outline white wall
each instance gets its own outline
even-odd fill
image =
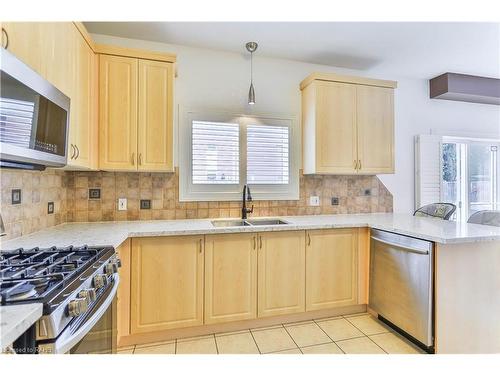
[[[394,212],[412,212],[414,203],[414,164],[413,139],[416,134],[432,133],[452,135],[483,137],[500,137],[500,110],[499,106],[428,99],[428,80],[394,76],[389,72],[374,68],[368,71],[358,71],[294,61],[259,57],[258,50],[254,56],[254,84],[256,92],[256,103],[253,107],[246,104],[249,82],[249,54],[245,53],[243,43],[241,54],[205,49],[99,35],[93,35],[95,42],[120,45],[127,47],[172,52],[177,54],[177,66],[178,76],[175,83],[175,105],[192,109],[232,109],[246,114],[257,113],[265,113],[293,115],[300,120],[300,95],[299,82],[314,71],[344,73],[398,81],[395,99],[396,141],[396,173],[392,175],[383,175],[379,177],[394,195]]]

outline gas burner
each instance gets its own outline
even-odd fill
[[[36,290],[34,285],[30,284],[23,284],[14,290],[11,294],[9,298],[11,301],[15,301],[22,300],[29,298],[37,294]]]

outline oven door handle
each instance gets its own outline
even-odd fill
[[[104,314],[109,307],[112,303],[114,298],[115,298],[119,282],[119,275],[114,273],[114,284],[110,292],[104,301],[92,315],[89,320],[84,323],[76,332],[68,337],[65,337],[63,332],[63,337],[62,337],[54,342],[53,353],[66,353],[78,343],[94,326]]]

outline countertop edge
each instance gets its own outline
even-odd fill
[[[0,348],[2,351],[11,344],[18,338],[32,325],[42,316],[43,311],[43,307],[42,303],[31,303],[33,304],[20,305],[0,306],[0,321],[2,325],[0,340]],[[10,324],[4,321],[5,314],[13,313],[5,310],[21,310],[22,308],[26,308],[26,313],[22,314],[16,311],[15,322]],[[22,316],[17,316],[18,314]]]

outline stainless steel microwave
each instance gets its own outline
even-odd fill
[[[4,167],[28,169],[43,169],[47,167],[61,167],[66,165],[70,99],[54,86],[5,49],[0,47],[0,166]]]

